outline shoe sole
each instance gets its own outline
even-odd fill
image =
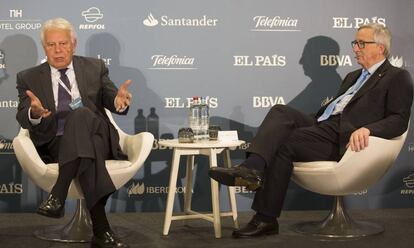
[[[58,219],[63,217],[64,215],[64,211],[62,211],[62,213],[58,215],[55,215],[51,214],[48,212],[40,210],[37,210],[37,214],[47,217]]]
[[[247,190],[254,191],[258,190],[262,185],[258,181],[254,181],[254,182],[241,177],[235,177],[228,175],[227,174],[214,171],[209,171],[209,176],[213,179],[222,184],[229,186],[241,186],[246,187]]]
[[[268,235],[275,235],[279,234],[279,230],[269,230],[271,231],[266,231],[268,232],[252,235],[247,235],[237,234],[233,233],[232,236],[235,238],[253,238]]]

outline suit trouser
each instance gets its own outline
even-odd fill
[[[71,112],[66,118],[64,135],[56,138],[45,147],[38,149],[43,155],[47,155],[52,162],[59,162],[59,173],[65,173],[64,176],[68,176],[69,184],[73,176],[77,177],[85,197],[87,208],[90,209],[101,199],[105,199],[116,190],[105,166],[105,160],[113,157],[112,155],[109,134],[109,127],[107,122],[102,118],[87,108],[83,107]],[[58,180],[53,189],[59,191],[57,195],[67,195],[67,186],[60,187]]]
[[[256,192],[252,206],[252,209],[263,214],[274,217],[279,217],[282,209],[293,168],[293,161],[304,162],[323,160],[339,160],[339,147],[338,143],[339,117],[337,116],[332,117],[325,121],[318,123],[313,118],[287,106],[281,105],[275,105],[268,113],[260,126],[256,135],[252,142],[248,152],[258,154],[266,161],[266,165],[264,173],[264,185]]]

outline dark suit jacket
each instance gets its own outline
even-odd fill
[[[344,154],[350,136],[352,132],[361,127],[367,127],[370,131],[370,135],[388,139],[396,137],[402,134],[407,128],[410,116],[413,97],[413,88],[411,76],[407,71],[393,66],[386,60],[375,72],[349,102],[342,112],[340,119],[340,154]],[[353,84],[354,84],[361,73],[362,69],[359,69],[348,74],[343,81],[338,93],[334,99],[342,94]],[[320,109],[316,115],[316,119],[322,114],[329,103]]]
[[[22,127],[29,130],[31,139],[37,147],[46,144],[52,140],[56,134],[57,124],[56,111],[52,87],[50,65],[46,62],[38,66],[22,71],[17,74],[17,85],[19,100],[18,111],[16,117]],[[109,123],[112,149],[114,157],[117,158],[119,150],[115,148],[119,147],[118,142],[119,138],[117,132],[104,112],[104,108],[108,109],[112,112],[116,112],[114,104],[114,100],[118,90],[108,76],[108,70],[102,60],[78,56],[73,56],[73,65],[80,94],[82,99],[83,105],[105,119]],[[33,126],[30,122],[28,116],[28,112],[30,105],[30,98],[25,94],[26,90],[30,90],[39,98],[43,106],[53,112],[49,118],[43,118],[40,124]],[[127,114],[126,110],[121,114]]]

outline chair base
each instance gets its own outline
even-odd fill
[[[77,199],[77,205],[76,210],[74,215],[68,224],[64,225],[52,226],[48,226],[34,231],[34,235],[38,238],[44,240],[60,242],[69,243],[84,243],[89,242],[92,238],[92,226],[88,211],[86,209],[84,199]],[[121,238],[128,236],[130,232],[128,229],[120,227],[112,227],[112,229],[117,236]]]
[[[78,229],[75,233],[67,228],[68,225],[64,226],[63,224],[58,226],[50,226],[34,231],[34,235],[38,238],[43,240],[59,242],[66,243],[86,243],[91,241],[92,237],[92,230],[87,231]],[[125,237],[129,235],[131,231],[129,229],[121,227],[112,227],[112,229],[117,236],[117,237],[121,238]]]
[[[356,221],[351,224],[348,224],[344,226],[338,225],[339,226],[327,224],[323,221],[319,222],[306,222],[297,224],[294,226],[294,230],[299,233],[307,235],[320,237],[327,238],[345,238],[343,239],[352,238],[359,238],[379,234],[383,232],[384,228],[377,224],[369,222],[361,221]]]
[[[343,205],[343,196],[336,196],[333,208],[327,217],[323,221],[315,222],[307,222],[299,223],[293,226],[293,230],[298,233],[313,236],[325,238],[341,239],[358,238],[379,234],[384,232],[384,228],[377,224],[369,222],[363,221],[355,221],[350,218],[345,209]]]

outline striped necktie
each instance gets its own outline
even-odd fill
[[[70,103],[72,99],[71,95],[67,92],[65,88],[59,83],[58,92],[58,97],[57,114],[57,118],[58,124],[56,137],[57,136],[63,135],[64,131],[65,120],[67,115],[71,110],[69,106]],[[60,80],[64,83],[66,87],[70,90],[70,82],[66,74],[67,69],[69,68],[65,68],[63,69],[59,69],[60,75]]]

